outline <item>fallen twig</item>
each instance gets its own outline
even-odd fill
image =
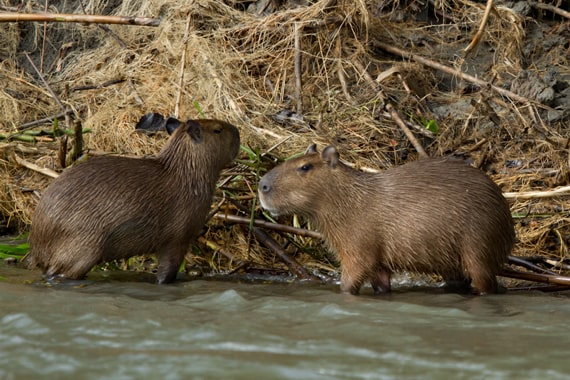
[[[528,269],[532,270],[536,272],[543,273],[551,275],[557,275],[557,273],[541,267],[533,263],[526,260],[522,257],[512,256],[508,256],[509,263],[524,267]]]
[[[57,178],[59,175],[58,173],[52,170],[47,168],[43,168],[37,165],[27,161],[19,157],[18,155],[14,154],[14,157],[17,163],[27,168],[53,178]]]
[[[521,272],[510,268],[506,268],[498,275],[505,277],[525,280],[529,281],[560,285],[566,286],[570,286],[570,277],[555,275],[543,274],[527,272]]]
[[[472,83],[474,83],[483,88],[487,88],[491,89],[497,93],[504,96],[521,103],[528,104],[534,102],[529,99],[480,79],[450,67],[420,56],[415,54],[410,53],[394,46],[382,42],[377,40],[373,40],[374,45],[390,53],[401,56],[406,59],[410,59],[424,65],[462,79]]]
[[[18,129],[20,131],[34,127],[40,124],[49,123],[53,122],[53,120],[58,119],[65,118],[66,113],[67,114],[74,113],[75,112],[71,109],[70,109],[58,114],[30,122],[22,124]]]
[[[422,159],[423,158],[427,158],[428,156],[424,149],[417,139],[403,121],[395,109],[392,105],[388,103],[385,108],[391,114],[392,118],[404,133],[408,139],[412,144]]]
[[[537,2],[529,2],[532,7],[542,9],[548,10],[559,15],[564,17],[570,19],[570,12],[564,10],[556,7],[550,4],[541,3]]]
[[[507,192],[503,193],[504,197],[510,199],[514,199],[518,200],[540,198],[547,198],[559,196],[565,196],[570,195],[570,186],[564,186],[552,190],[544,191],[539,191],[517,192]]]
[[[294,60],[295,86],[296,97],[297,103],[296,110],[297,114],[302,115],[303,113],[302,90],[302,61],[300,36],[302,27],[301,24],[296,22],[294,25],[294,47],[295,51]]]
[[[40,68],[40,72],[43,73],[45,57],[45,50],[47,42],[47,22],[44,22],[43,29],[42,47],[41,52]],[[48,8],[49,10],[48,0],[45,0],[45,10],[44,10],[47,14]]]
[[[32,59],[30,57],[27,52],[24,52],[24,54],[35,71],[46,88],[47,89],[63,112],[64,116],[67,118],[68,113],[66,112],[66,108],[60,100],[59,98],[51,88],[40,71],[34,63]]]
[[[186,55],[188,39],[190,27],[191,19],[191,13],[188,13],[187,21],[183,39],[183,46],[181,58],[180,69],[178,81],[178,90],[175,104],[174,117],[179,118],[179,113],[181,97],[183,85],[185,67],[186,63]]]
[[[433,139],[436,137],[434,133],[424,127],[420,126],[421,125],[414,124],[408,121],[405,121],[406,126],[412,128],[417,132],[429,138]],[[383,118],[394,120],[392,116],[389,112],[382,112],[378,114],[380,115],[379,116],[385,117]]]
[[[82,91],[88,90],[99,89],[111,86],[117,84],[125,82],[125,79],[121,78],[117,78],[119,79],[113,79],[105,82],[101,84],[89,85],[76,86],[70,89],[71,92]]]
[[[239,265],[243,265],[241,261],[236,259],[235,258],[231,253],[224,249],[214,242],[205,238],[201,235],[198,239],[198,242],[207,246],[211,249],[215,251],[220,253],[228,259],[233,262],[235,262]]]
[[[100,29],[104,31],[112,37],[122,48],[126,50],[128,48],[126,43],[113,31],[105,25],[97,25]],[[134,95],[136,101],[141,107],[145,104],[141,97],[136,89],[133,79],[130,76],[127,80],[128,85]]]
[[[119,16],[84,15],[74,14],[39,13],[22,13],[0,12],[0,22],[17,22],[38,21],[61,22],[89,23],[102,24],[121,24],[128,25],[151,26],[155,27],[160,25],[160,19],[141,17]]]
[[[493,5],[494,0],[487,0],[487,5],[480,24],[479,28],[471,42],[465,50],[464,48],[463,57],[467,57],[470,52],[479,44],[489,17],[490,13],[493,8],[494,4]]]
[[[319,281],[320,283],[320,279],[310,273],[292,257],[280,247],[278,243],[273,239],[264,231],[258,227],[254,227],[253,231],[258,241],[270,249],[273,250],[288,267],[291,272],[296,276],[304,280]]]
[[[258,219],[253,219],[253,225],[257,227],[261,227],[278,231],[295,234],[301,236],[305,237],[309,237],[317,239],[322,239],[322,235],[318,232],[305,229],[298,228],[286,225],[278,224]],[[250,218],[242,217],[239,216],[221,213],[216,213],[213,217],[217,219],[240,224],[247,225],[251,224]]]

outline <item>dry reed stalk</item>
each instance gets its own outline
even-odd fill
[[[322,239],[322,235],[315,231],[299,228],[281,224],[269,222],[264,220],[254,219],[253,222],[253,225],[257,227],[263,227],[269,229],[286,233],[289,233],[304,237],[310,237],[316,239]],[[224,214],[220,213],[216,213],[213,217],[219,220],[247,225],[251,225],[252,224],[252,220],[249,218],[242,217],[235,215]]]
[[[418,153],[422,158],[427,158],[428,156],[423,147],[415,137],[410,130],[402,120],[398,113],[392,105],[388,103],[386,106],[386,110],[391,113],[390,114],[392,118],[404,133],[410,142],[414,147]]]
[[[410,59],[429,67],[439,70],[455,77],[458,77],[475,84],[485,89],[490,89],[499,94],[518,102],[525,104],[529,104],[533,101],[529,99],[480,79],[460,71],[421,56],[407,52],[401,49],[384,43],[375,39],[374,44],[384,50],[402,57],[406,59]]]
[[[14,13],[0,12],[0,22],[24,22],[37,21],[85,23],[108,24],[136,25],[143,26],[153,26],[155,27],[160,25],[160,19],[156,19],[143,17],[115,16],[84,15],[74,14],[35,13]]]
[[[58,173],[50,169],[41,167],[25,160],[18,156],[19,155],[14,154],[14,158],[18,164],[23,166],[29,169],[53,178],[57,178],[59,175]]]
[[[178,118],[180,113],[180,104],[182,92],[184,76],[184,71],[186,64],[186,58],[187,46],[190,28],[191,19],[191,15],[189,13],[187,20],[186,26],[183,39],[183,44],[181,60],[181,66],[179,72],[178,85],[178,89],[175,104],[174,117]]]
[[[469,55],[471,51],[477,47],[482,38],[490,13],[494,6],[494,0],[487,0],[487,4],[482,18],[478,29],[470,44],[464,49],[463,56],[464,58]]]

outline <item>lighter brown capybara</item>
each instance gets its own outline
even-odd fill
[[[327,146],[320,156],[313,144],[304,156],[284,162],[266,174],[259,182],[258,192],[262,207],[274,215],[296,214],[312,220],[328,245],[338,256],[341,266],[341,291],[357,295],[364,282],[368,280],[376,293],[390,291],[390,278],[393,271],[440,274],[448,283],[471,285],[477,293],[496,293],[498,289],[497,277],[512,250],[515,239],[514,227],[509,207],[498,186],[481,171],[455,159],[425,159],[389,169],[381,173],[366,173],[355,170],[342,163],[334,146]]]
[[[42,268],[47,278],[60,277],[81,280],[95,264],[122,258],[154,253],[158,259],[157,283],[168,283],[174,281],[190,242],[195,239],[203,227],[210,208],[220,170],[234,160],[240,148],[239,131],[234,125],[218,120],[189,120],[184,123],[170,117],[166,122],[166,128],[171,135],[166,145],[155,158],[131,158],[111,156],[93,158],[69,168],[45,190],[33,215],[30,236],[30,266]]]

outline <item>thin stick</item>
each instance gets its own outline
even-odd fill
[[[108,24],[138,25],[141,26],[151,26],[155,27],[160,25],[160,19],[141,17],[119,16],[84,15],[72,14],[40,13],[22,13],[0,12],[0,22],[17,22],[38,21],[61,22],[87,23]]]
[[[50,177],[55,178],[59,177],[59,174],[51,169],[43,168],[37,165],[27,161],[19,157],[18,155],[14,154],[14,157],[17,163],[27,168],[35,171]]]
[[[469,82],[474,83],[483,88],[488,88],[503,96],[507,97],[515,101],[526,104],[531,103],[531,100],[510,91],[494,85],[490,83],[460,71],[415,54],[410,53],[396,47],[384,43],[377,40],[373,40],[374,45],[390,53],[401,56],[405,59],[410,59],[424,65],[460,78]]]
[[[512,256],[508,256],[509,263],[524,267],[531,270],[535,272],[544,273],[552,275],[556,275],[558,274],[550,270],[542,268],[541,267],[526,260],[522,257]]]
[[[241,261],[240,260],[236,260],[234,256],[231,253],[224,249],[214,242],[203,237],[204,236],[199,236],[201,237],[198,237],[198,242],[207,246],[211,249],[222,254],[223,255],[228,259],[233,262],[235,262],[239,265],[241,265]]]
[[[113,38],[114,38],[121,47],[126,50],[128,48],[126,43],[115,33],[111,29],[104,25],[97,25],[99,28],[107,33]],[[139,106],[143,107],[145,104],[141,97],[136,89],[134,82],[132,78],[128,78],[127,83],[129,87],[134,95],[135,99],[139,105]],[[82,6],[83,8],[83,3]]]
[[[183,45],[181,60],[181,64],[179,73],[178,90],[175,105],[174,115],[177,119],[179,117],[179,113],[183,84],[186,59],[186,55],[188,39],[189,32],[191,20],[191,13],[188,14],[188,16],[184,36],[182,41]]]
[[[352,61],[353,65],[357,68],[360,74],[371,87],[374,91],[379,91],[378,85],[377,81],[376,83],[362,63],[357,59],[353,59]]]
[[[413,134],[400,117],[398,113],[391,104],[387,103],[385,109],[391,114],[392,118],[404,133],[409,140],[417,151],[421,158],[427,158],[428,156],[422,146]]]
[[[51,116],[26,123],[21,125],[18,129],[20,131],[34,127],[37,125],[52,122],[54,121],[52,120],[64,118],[66,113],[73,113],[74,111],[70,109],[67,110],[67,111]]]
[[[40,72],[43,73],[45,57],[45,51],[47,40],[47,21],[44,21],[43,34],[42,48],[41,53],[40,68]],[[47,14],[48,8],[48,0],[45,0],[45,11]]]
[[[570,19],[570,12],[564,10],[556,7],[552,5],[543,3],[535,2],[530,2],[531,6],[536,8],[548,10],[559,15],[564,17]]]
[[[347,83],[346,79],[340,58],[338,61],[337,73],[342,90],[345,97],[350,104],[355,105],[357,104],[350,94]]]
[[[211,77],[217,85],[219,91],[220,97],[222,96],[227,104],[237,115],[241,116],[244,114],[231,97],[227,96],[224,96],[224,92],[225,86],[215,69],[214,64],[211,59],[204,55],[203,58],[204,65],[208,70]]]
[[[288,267],[291,272],[296,276],[302,279],[307,280],[318,281],[320,282],[319,278],[315,276],[310,273],[292,257],[280,247],[278,243],[273,239],[264,231],[258,227],[254,227],[253,231],[259,242],[275,252],[279,257]]]
[[[119,79],[113,79],[105,82],[101,84],[93,85],[76,86],[70,89],[71,92],[82,91],[89,90],[100,89],[125,82],[125,79],[121,78],[117,78]]]
[[[293,227],[291,226],[273,223],[263,220],[257,219],[253,219],[253,225],[257,227],[261,227],[269,229],[297,235],[305,237],[309,237],[317,239],[322,239],[322,235],[317,232],[305,229]],[[251,225],[251,219],[234,215],[220,213],[216,213],[213,217],[217,219],[240,224],[247,225]]]
[[[490,14],[494,4],[493,5],[494,0],[488,0],[479,28],[477,32],[468,47],[464,49],[463,56],[464,58],[468,56],[469,53],[478,45],[480,41],[487,23]]]
[[[522,272],[509,268],[505,268],[499,275],[499,276],[511,278],[520,279],[528,281],[539,282],[551,284],[570,286],[570,277],[555,275],[542,274],[527,272]]]
[[[65,115],[67,115],[66,109],[65,107],[58,97],[46,81],[41,73],[36,66],[33,61],[30,57],[27,52],[24,52],[24,54],[38,75],[46,88],[50,93],[54,99]]]
[[[427,129],[423,127],[416,124],[414,124],[408,121],[405,121],[406,126],[412,128],[417,132],[429,138],[433,139],[436,137],[434,133]],[[391,114],[387,112],[382,112],[378,115],[385,118],[393,120],[393,118]]]
[[[350,94],[344,70],[342,63],[342,51],[340,38],[336,38],[336,45],[337,65],[337,75],[344,95],[347,101],[352,105],[356,105],[355,101]]]
[[[302,27],[300,23],[296,22],[294,24],[294,60],[295,86],[297,102],[296,112],[300,115],[303,113],[302,92],[302,60],[301,51],[300,32]]]
[[[547,198],[570,195],[570,186],[564,186],[552,190],[544,191],[539,191],[517,192],[507,192],[503,193],[504,197],[508,199],[522,200],[524,199]]]

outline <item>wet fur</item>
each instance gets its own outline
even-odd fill
[[[327,147],[321,156],[313,148],[302,157],[283,163],[265,175],[259,183],[259,195],[262,206],[274,214],[298,214],[312,220],[332,250],[338,255],[341,266],[341,291],[357,294],[365,281],[369,280],[376,292],[390,292],[390,274],[397,271],[440,274],[447,282],[470,284],[480,293],[497,293],[497,276],[510,254],[515,238],[513,223],[509,207],[499,188],[484,173],[455,159],[425,159],[387,170],[378,174],[366,173],[354,170],[340,162],[335,147]]]
[[[67,170],[46,189],[33,215],[30,237],[30,266],[42,268],[47,277],[59,276],[72,279],[81,279],[97,263],[151,253],[156,253],[159,263],[157,278],[159,283],[166,283],[174,280],[190,242],[195,239],[203,226],[210,207],[220,169],[233,161],[239,150],[239,132],[235,127],[225,122],[214,120],[189,121],[175,129],[167,144],[155,158],[129,158],[112,156],[92,158]]]

